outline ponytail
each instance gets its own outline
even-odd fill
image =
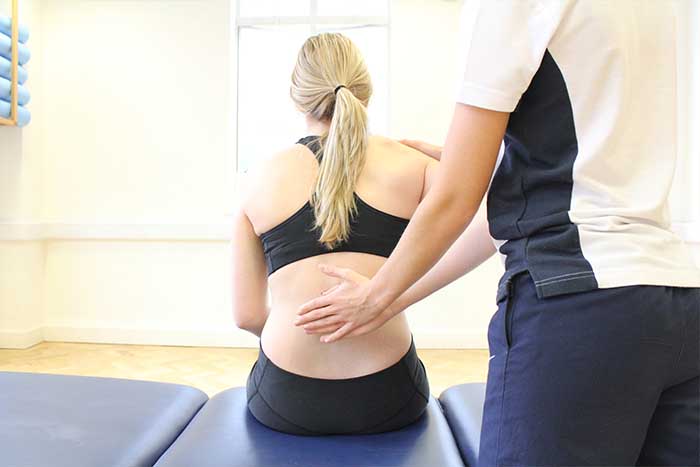
[[[350,89],[340,85],[336,92],[335,106],[328,133],[322,144],[323,157],[320,164],[319,172],[312,198],[316,227],[321,230],[320,241],[330,248],[348,239],[350,232],[350,221],[357,209],[354,195],[356,184],[365,162],[368,139],[366,107],[352,94]]]
[[[351,219],[356,213],[355,187],[365,162],[368,143],[367,114],[366,107],[372,92],[372,85],[363,59],[356,46],[346,37],[340,34],[323,33],[309,38],[301,49],[292,77],[291,97],[300,109],[320,121],[330,121],[328,133],[321,136],[321,150],[323,155],[311,200],[315,216],[315,227],[321,231],[320,241],[329,249],[349,239]]]

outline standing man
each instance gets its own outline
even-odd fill
[[[469,23],[463,80],[434,186],[418,209],[393,254],[370,281],[349,270],[327,268],[325,272],[343,279],[338,287],[301,307],[299,324],[328,342],[372,331],[412,303],[457,278],[488,257],[487,226],[507,269],[498,286],[498,309],[488,328],[490,359],[479,464],[484,467],[507,465],[700,465],[700,275],[682,241],[670,231],[667,200],[676,162],[676,2],[627,0],[468,0],[464,16]],[[472,221],[487,190],[488,223]],[[502,140],[506,149],[497,167],[497,156]]]

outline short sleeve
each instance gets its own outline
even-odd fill
[[[457,94],[457,102],[502,112],[512,112],[537,71],[550,41],[562,19],[568,0],[466,0],[462,14],[459,46],[461,63]]]

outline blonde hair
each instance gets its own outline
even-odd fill
[[[312,198],[316,227],[321,230],[320,241],[330,248],[348,239],[350,232],[350,220],[357,210],[354,193],[355,187],[365,161],[368,138],[366,107],[372,94],[371,80],[362,56],[353,42],[341,34],[324,33],[309,38],[301,48],[292,76],[290,92],[292,99],[299,109],[320,121],[331,121],[327,134],[320,135],[321,150],[323,154]]]

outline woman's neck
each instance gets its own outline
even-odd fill
[[[329,128],[329,122],[320,121],[308,115],[307,114],[306,119],[307,135],[322,135],[327,133]]]

